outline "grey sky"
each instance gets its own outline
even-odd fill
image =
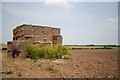
[[[2,3],[0,1],[0,19],[1,17],[0,22],[0,43],[2,43]]]
[[[56,2],[51,3],[46,2],[47,0],[43,2],[3,2],[2,5],[2,29],[3,33],[2,35],[3,43],[5,43],[8,41],[12,40],[12,31],[16,26],[21,24],[26,23],[41,25],[46,25],[60,27],[62,31],[61,32],[62,36],[63,34],[63,44],[106,44],[118,44],[118,3],[116,2],[67,2],[63,0],[63,2],[59,2],[55,3]]]

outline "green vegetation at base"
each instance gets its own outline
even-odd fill
[[[61,58],[66,59],[72,59],[72,57],[70,53],[68,52],[68,48],[64,46],[58,46],[44,47],[40,47],[36,45],[31,44],[29,45],[28,45],[27,49],[27,53],[26,57],[28,57],[32,59],[35,59],[36,60],[41,58],[46,59],[54,60],[55,59],[63,59]]]

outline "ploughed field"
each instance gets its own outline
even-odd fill
[[[73,56],[73,60],[69,60],[59,59],[53,60],[51,61],[47,59],[41,59],[37,61],[29,59],[30,58],[22,59],[16,59],[8,58],[5,50],[1,53],[0,54],[3,58],[2,61],[2,77],[5,78],[64,78],[62,77],[67,78],[117,78],[118,76],[118,52],[117,48],[113,49],[103,49],[85,50],[69,50],[69,51],[72,55]]]

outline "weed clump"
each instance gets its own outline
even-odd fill
[[[49,71],[53,71],[54,70],[54,66],[53,65],[49,65],[46,69]]]
[[[58,46],[44,47],[40,47],[36,45],[31,44],[29,45],[28,45],[27,49],[27,53],[26,57],[28,57],[35,60],[42,58],[43,59],[48,59],[52,60],[57,59],[62,59],[64,55],[64,59],[71,59],[72,58],[70,53],[68,53],[68,48],[65,46]]]

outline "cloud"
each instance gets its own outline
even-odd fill
[[[107,21],[112,22],[118,22],[118,18],[108,18]]]
[[[72,8],[73,6],[73,5],[64,0],[45,0],[44,4],[50,6],[57,6],[67,8]]]

